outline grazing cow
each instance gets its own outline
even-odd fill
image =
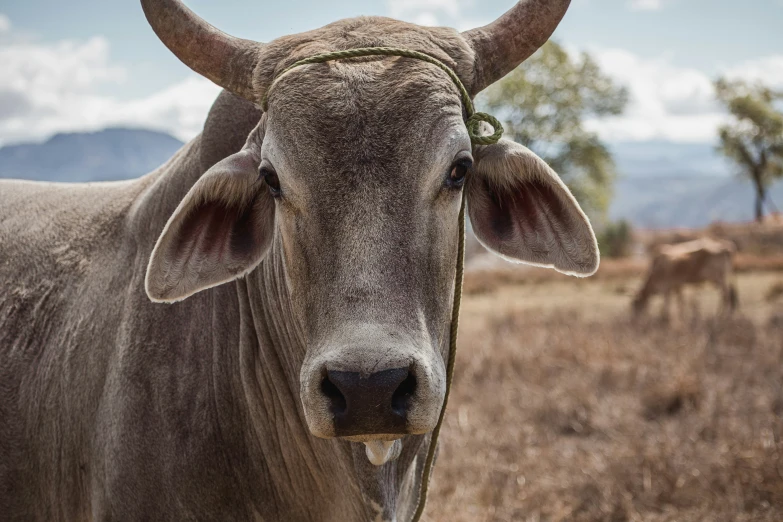
[[[661,246],[654,255],[645,282],[633,300],[632,305],[635,313],[640,313],[645,309],[651,297],[655,295],[664,295],[663,314],[668,317],[671,293],[677,294],[681,313],[684,312],[684,301],[682,291],[685,286],[710,282],[720,289],[722,297],[722,308],[727,311],[733,311],[738,304],[736,290],[732,283],[734,246],[730,241],[703,238],[678,244]]]
[[[322,52],[372,46],[402,47],[435,56],[458,74],[472,97],[511,70],[544,43],[566,11],[569,0],[525,0],[487,26],[461,33],[447,28],[427,28],[379,17],[354,18],[264,44],[233,38],[213,28],[176,0],[141,0],[147,17],[160,39],[188,66],[225,88],[211,110],[201,135],[184,146],[167,164],[135,181],[77,185],[0,180],[0,519],[14,521],[326,521],[409,520],[417,506],[423,463],[444,399],[462,190],[477,238],[499,255],[581,276],[596,270],[599,255],[590,223],[558,176],[528,149],[509,141],[472,148],[459,91],[445,71],[421,60],[397,57],[349,59],[298,67],[269,82],[294,61]]]

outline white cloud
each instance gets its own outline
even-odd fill
[[[11,22],[7,15],[0,13],[0,34],[10,31],[11,27]]]
[[[747,61],[738,65],[724,68],[723,73],[732,78],[736,78],[751,82],[761,82],[773,88],[783,89],[783,55],[771,55]]]
[[[193,74],[184,80],[150,96],[122,103],[114,102],[116,106],[115,124],[127,124],[163,130],[169,132],[183,140],[191,139],[202,130],[208,111],[221,89],[210,81]]]
[[[716,128],[724,118],[720,107],[715,100],[711,78],[699,70],[673,66],[665,59],[643,59],[628,51],[617,49],[599,49],[591,51],[602,69],[618,83],[627,87],[630,95],[628,107],[622,116],[589,121],[589,126],[608,140],[632,140],[665,139],[676,141],[704,142],[714,140]]]
[[[661,9],[662,5],[662,0],[630,0],[628,3],[629,7],[634,10],[657,10]]]
[[[605,72],[620,84],[628,87],[630,98],[627,109],[621,116],[589,121],[587,125],[607,140],[616,141],[660,139],[682,142],[710,142],[715,140],[718,126],[727,120],[726,113],[716,100],[712,77],[697,69],[675,66],[666,58],[644,59],[626,50],[614,49],[590,49],[591,53]],[[750,60],[724,69],[719,73],[731,78],[762,82],[773,87],[783,87],[783,55]]]
[[[398,19],[425,26],[452,26],[462,31],[482,24],[466,16],[465,10],[473,5],[475,0],[387,0],[386,4],[388,15],[393,18]]]
[[[62,41],[52,44],[30,43],[17,43],[0,46],[0,120],[0,143],[41,139],[59,131],[94,130],[113,125],[129,125],[160,129],[171,133],[182,139],[189,139],[199,132],[207,112],[219,89],[209,81],[194,75],[158,93],[137,99],[123,100],[100,94],[100,88],[120,84],[127,77],[127,71],[112,64],[109,57],[109,44],[104,37],[94,37],[84,42]]]
[[[431,26],[439,24],[438,15],[446,14],[453,17],[459,15],[459,5],[457,0],[387,0],[387,10],[390,17],[403,20],[422,25],[427,25]]]

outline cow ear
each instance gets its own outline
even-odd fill
[[[275,203],[267,187],[259,175],[260,139],[255,130],[241,151],[218,162],[201,177],[186,195],[167,223],[153,250],[147,271],[145,285],[147,294],[153,302],[173,302],[181,300],[199,291],[233,280],[246,274],[258,265],[269,249],[274,231]]]
[[[588,220],[571,193],[558,176],[546,163],[527,148],[514,142],[503,139],[496,144],[478,147],[474,152],[475,163],[467,185],[468,211],[474,231],[480,242],[490,250],[510,260],[552,268],[569,275],[584,276],[593,274],[598,268],[599,254],[594,233]]]

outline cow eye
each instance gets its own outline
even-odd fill
[[[454,188],[458,188],[462,187],[468,172],[472,166],[472,160],[468,158],[463,158],[457,160],[452,166],[447,181],[447,185]]]
[[[271,195],[277,198],[281,193],[281,189],[278,176],[275,171],[267,167],[261,167],[259,172],[261,179],[262,177],[269,188]]]

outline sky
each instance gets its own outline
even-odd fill
[[[219,88],[187,69],[159,42],[147,24],[137,0],[0,0],[0,144],[43,140],[58,132],[96,130],[112,125],[161,129],[186,141],[196,135]],[[624,115],[587,124],[609,142],[658,140],[706,143],[715,141],[716,129],[726,117],[714,100],[713,80],[720,75],[763,82],[783,90],[783,0],[574,0],[553,38],[572,52],[590,52],[609,76],[629,89],[631,100]],[[447,25],[463,30],[490,22],[514,4],[508,0],[289,0],[282,2],[251,0],[186,0],[186,4],[209,22],[232,35],[262,41],[322,26],[337,19],[361,15],[384,15],[424,25]]]

